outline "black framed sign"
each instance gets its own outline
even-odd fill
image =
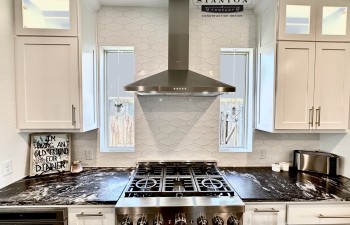
[[[67,133],[63,134],[63,133],[58,134],[50,133],[43,133],[41,134],[32,134],[31,137],[30,162],[30,176],[34,176],[38,175],[49,174],[67,171],[70,171],[71,157],[71,151],[70,142],[71,136]]]

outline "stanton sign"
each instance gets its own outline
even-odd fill
[[[252,3],[252,0],[192,0],[194,5],[248,5]]]

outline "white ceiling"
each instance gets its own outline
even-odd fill
[[[96,0],[99,1],[102,6],[124,6],[143,7],[168,7],[168,1],[166,0]],[[255,7],[255,6],[259,0],[252,0],[252,4],[250,7],[248,4],[247,8],[251,9]],[[191,4],[189,5],[194,7],[196,7]],[[191,1],[193,0],[188,0]]]

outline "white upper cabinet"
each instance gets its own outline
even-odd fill
[[[79,112],[79,89],[77,88],[79,83],[78,56],[78,39],[73,37],[60,38],[56,37],[16,37],[16,60],[17,68],[16,72],[17,122],[17,127],[21,129],[80,129]]]
[[[23,20],[27,19],[20,26],[21,33],[17,33],[16,42],[16,76],[17,106],[17,128],[21,131],[56,131],[83,132],[97,128],[97,60],[96,56],[97,48],[97,10],[96,1],[90,0],[75,1],[59,0],[16,0],[16,11],[27,10],[33,10],[37,13],[25,12],[29,15],[23,15]],[[54,19],[52,18],[51,3],[57,15],[64,15],[71,18],[61,17]],[[38,14],[46,18],[37,19]],[[28,7],[23,10],[22,2]],[[78,26],[76,25],[77,17],[79,18]],[[32,22],[36,20],[40,21],[38,23]],[[36,11],[39,7],[42,11]],[[27,28],[23,29],[24,24]],[[17,28],[19,20],[17,20]]]
[[[350,41],[350,23],[349,25],[350,17],[348,11],[350,7],[350,2],[345,0],[280,0],[279,9],[279,15],[278,38],[280,40],[290,40],[313,41],[332,41],[345,42]]]
[[[316,45],[315,79],[314,104],[315,111],[314,118],[314,125],[315,129],[348,129],[349,111],[349,95],[350,69],[349,65],[350,55],[350,43],[325,43],[317,42]]]
[[[15,27],[16,35],[23,35],[46,36],[78,36],[78,20],[77,15],[78,8],[76,0],[15,0]]]
[[[279,19],[278,40],[298,40],[313,41],[315,40],[316,26],[316,4],[317,0],[280,0],[279,11]]]
[[[303,132],[330,133],[345,133],[349,126],[350,66],[350,43],[341,40],[347,35],[348,19],[337,17],[346,14],[350,1],[336,0],[332,1],[322,0],[265,0],[258,3],[257,7],[254,9],[257,15],[259,27],[256,90],[256,128],[265,131],[277,133],[299,133]],[[314,16],[324,18],[322,40],[318,38],[322,26],[319,22],[322,18],[313,23]],[[320,9],[325,9],[324,17],[319,15]],[[280,15],[288,15],[283,19],[279,20]],[[332,28],[339,26],[336,30]],[[337,34],[341,38],[336,38]]]
[[[309,42],[288,42],[280,41],[278,44],[278,57],[276,93],[275,129],[318,129],[322,130],[348,129],[349,107],[349,73],[350,43]]]
[[[315,47],[315,42],[284,42],[280,41],[278,44],[278,56],[276,96],[276,118],[275,129],[308,129],[312,127],[311,121],[312,117],[313,100],[314,80]]]

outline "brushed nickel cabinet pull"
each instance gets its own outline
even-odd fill
[[[319,126],[320,126],[321,114],[321,106],[319,106],[317,110],[316,108],[316,125]]]
[[[72,125],[75,126],[76,122],[75,113],[75,109],[76,109],[74,105],[72,103]]]
[[[76,217],[96,217],[103,216],[103,213],[100,212],[96,214],[86,214],[83,212],[79,214],[76,214]]]
[[[280,212],[280,211],[273,208],[269,209],[264,210],[266,209],[260,210],[256,208],[255,207],[254,212],[259,213],[276,213]]]
[[[327,218],[350,218],[350,216],[325,216],[321,214],[319,214],[318,218],[322,219]]]
[[[314,123],[313,119],[314,115],[314,108],[313,105],[311,109],[309,109],[309,124],[312,128],[313,127],[313,123]]]

